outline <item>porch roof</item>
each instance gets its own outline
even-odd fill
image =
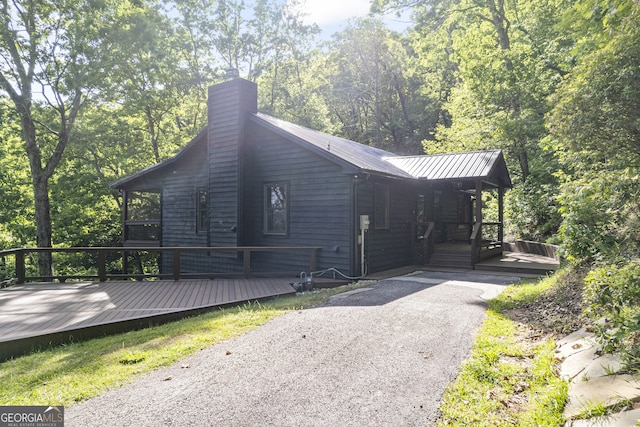
[[[400,157],[396,156],[386,158],[387,161],[415,178],[423,180],[457,180],[480,179],[498,185],[511,188],[512,184],[501,149],[471,152],[435,155],[405,156]]]

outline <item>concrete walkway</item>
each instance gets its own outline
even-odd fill
[[[484,319],[486,308],[485,300],[494,296],[518,277],[483,275],[476,272],[452,273],[430,272],[384,280],[371,287],[336,296],[325,305],[284,315],[245,335],[208,348],[176,365],[154,371],[133,383],[90,400],[65,409],[65,426],[213,426],[430,426],[439,418],[438,407],[444,389],[456,376],[472,345],[474,333]]]
[[[561,376],[569,382],[569,400],[565,407],[564,414],[569,420],[565,427],[628,427],[640,424],[640,409],[622,411],[606,416],[587,419],[573,419],[584,415],[590,408],[609,407],[626,402],[640,402],[640,378],[629,375],[616,374],[621,370],[622,364],[619,356],[598,354],[599,347],[593,333],[587,332],[584,328],[566,337],[558,342],[558,357],[564,360],[561,369]]]

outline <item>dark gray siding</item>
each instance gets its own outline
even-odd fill
[[[212,220],[210,226],[210,242],[212,246],[239,246],[242,238],[234,228],[238,228],[243,213],[242,198],[238,196],[243,192],[242,157],[245,125],[247,113],[255,113],[257,109],[257,89],[256,84],[239,78],[209,88],[208,110],[210,182],[209,186],[210,196],[210,216]],[[234,253],[230,253],[231,259],[236,257]]]
[[[365,238],[365,256],[368,273],[376,272],[412,264],[412,223],[416,221],[415,214],[418,191],[416,185],[407,180],[388,180],[372,178],[358,185],[358,215],[369,215],[371,224]],[[376,182],[389,186],[389,229],[376,229],[374,213],[374,187]]]
[[[196,233],[196,201],[198,188],[208,186],[209,178],[206,150],[206,145],[204,144],[196,149],[191,156],[179,165],[169,174],[164,178],[163,197],[162,246],[199,247],[210,246],[209,238],[206,232]],[[181,268],[182,272],[195,271],[212,271],[212,256],[205,253],[184,254],[181,259]],[[162,260],[162,273],[170,273],[172,268],[172,259],[170,254],[164,254]]]
[[[246,236],[244,245],[269,246],[317,246],[322,248],[318,258],[318,269],[336,268],[346,274],[350,274],[352,233],[351,229],[352,207],[352,177],[335,164],[304,148],[256,125],[251,125],[247,155],[244,199],[245,213],[244,230]],[[264,184],[286,183],[288,187],[288,232],[286,236],[265,235],[263,231],[264,211]],[[284,271],[299,271],[308,270],[308,258],[306,253],[293,253],[285,255],[256,254],[251,264],[264,269],[277,267]]]

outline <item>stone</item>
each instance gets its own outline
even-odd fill
[[[574,417],[580,414],[590,405],[599,405],[610,406],[626,400],[635,401],[640,394],[640,379],[634,377],[630,375],[612,375],[608,376],[590,379],[586,381],[577,381],[571,384],[569,390],[569,398],[564,410],[563,415],[568,418]]]
[[[565,426],[570,427],[630,427],[640,424],[640,409],[636,409],[631,411],[624,411],[606,416],[593,418],[584,420],[577,420],[571,421]]]

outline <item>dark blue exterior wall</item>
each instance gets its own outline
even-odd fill
[[[413,255],[412,234],[412,223],[416,221],[416,212],[418,189],[416,184],[406,180],[392,179],[385,179],[381,177],[372,177],[358,184],[358,215],[370,215],[370,228],[365,234],[365,260],[367,273],[371,273],[404,266],[411,264]],[[389,228],[375,228],[375,186],[376,182],[389,187]]]
[[[322,248],[318,255],[318,269],[336,268],[347,274],[351,274],[353,232],[351,226],[353,214],[353,178],[336,164],[299,145],[253,123],[248,130],[246,146],[244,199],[243,204],[245,211],[243,227],[244,239],[243,244],[249,246],[317,246]],[[264,184],[285,183],[288,188],[288,228],[286,236],[264,234]],[[308,257],[306,253],[293,253],[289,255],[256,254],[251,263],[264,268],[277,266],[281,270],[294,271],[307,269]]]

